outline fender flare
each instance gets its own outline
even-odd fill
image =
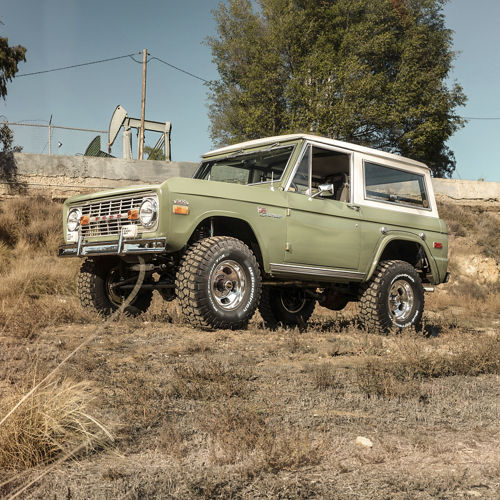
[[[201,214],[196,219],[191,227],[190,234],[190,238],[198,226],[207,220],[211,218],[221,218],[234,219],[242,222],[249,226],[254,235],[262,257],[264,266],[265,268],[268,261],[268,255],[267,248],[263,244],[263,239],[255,229],[251,223],[247,220],[243,218],[236,212],[227,211],[223,210],[211,210]],[[268,271],[266,268],[266,272]]]
[[[428,260],[432,275],[432,280],[434,284],[439,283],[439,272],[438,267],[427,245],[425,240],[414,234],[409,232],[399,231],[388,231],[388,234],[382,236],[377,245],[377,249],[374,256],[371,264],[365,277],[365,281],[368,281],[372,276],[380,261],[380,259],[388,244],[394,241],[405,241],[415,243],[423,249]]]

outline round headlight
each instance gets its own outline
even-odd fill
[[[81,212],[79,209],[73,209],[69,211],[67,219],[67,230],[71,232],[76,231],[78,228],[80,224]]]
[[[155,200],[149,198],[144,200],[140,207],[139,212],[139,220],[142,226],[147,227],[151,227],[155,224],[157,217],[157,204]]]

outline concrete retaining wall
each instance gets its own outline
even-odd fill
[[[437,195],[443,195],[458,200],[500,200],[500,182],[471,181],[467,180],[443,179],[433,179],[433,184],[434,190]]]
[[[17,153],[1,154],[0,155],[0,194],[13,194],[21,192],[35,192],[39,191],[59,197],[66,197],[75,194],[136,184],[153,184],[160,183],[170,177],[191,177],[199,164],[191,162],[173,162],[140,160],[128,160],[113,158],[104,158],[81,156],[46,155]]]
[[[174,176],[191,177],[198,164],[191,162],[173,162],[90,157],[80,156],[45,155],[18,153],[0,153],[0,194],[13,194],[23,192],[41,192],[59,197],[66,197],[76,194],[135,184],[156,184]],[[460,200],[500,200],[500,183],[492,182],[438,179],[433,179],[433,184],[436,195],[441,195]]]

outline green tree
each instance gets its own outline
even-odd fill
[[[12,79],[18,70],[18,63],[26,60],[25,55],[26,49],[21,46],[17,46],[9,47],[7,38],[0,37],[0,96],[5,100],[7,93],[7,82],[12,80]],[[23,149],[19,146],[13,146],[13,134],[9,127],[4,124],[0,129],[0,136],[1,152],[8,153],[19,152]]]
[[[18,63],[22,61],[26,61],[25,57],[26,49],[20,45],[9,47],[7,38],[0,37],[0,95],[4,100],[7,93],[7,82],[12,80],[12,79],[18,70]]]
[[[5,153],[21,152],[23,148],[20,146],[13,146],[14,138],[13,133],[9,127],[5,123],[0,129],[0,142],[1,148],[0,152]]]
[[[259,7],[256,11],[251,0],[227,0],[214,11],[218,36],[207,39],[221,79],[210,83],[210,102],[211,136],[215,143],[226,143],[284,133],[309,132],[398,153],[428,163],[435,176],[450,176],[455,168],[455,157],[445,143],[464,123],[455,110],[467,100],[460,85],[447,83],[454,56],[452,49],[452,32],[446,28],[442,11],[445,0],[258,0]]]
[[[165,160],[165,156],[161,149],[154,149],[153,147],[149,146],[145,146],[144,149],[144,156],[149,160]]]

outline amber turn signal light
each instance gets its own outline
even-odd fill
[[[80,225],[88,225],[90,222],[90,216],[88,215],[84,215],[80,217]]]
[[[178,205],[173,205],[173,213],[175,214],[184,215],[188,215],[189,213],[189,208],[188,206]]]
[[[130,209],[132,210],[128,210],[128,212],[127,219],[132,220],[137,220],[139,216],[139,212],[138,209]]]

